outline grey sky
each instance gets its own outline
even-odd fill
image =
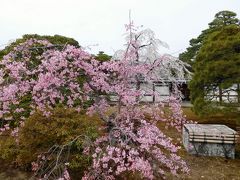
[[[236,12],[240,18],[240,0],[150,0],[84,0],[0,0],[0,45],[6,44],[11,40],[21,37],[24,34],[36,33],[42,35],[52,35],[57,34],[71,37],[79,41],[80,45],[85,46],[97,44],[99,46],[92,46],[91,52],[95,53],[102,50],[109,54],[112,54],[121,47],[124,42],[123,35],[125,31],[124,24],[128,23],[128,12],[130,8],[132,13],[132,18],[136,25],[142,25],[153,30],[158,38],[168,43],[171,48],[163,52],[172,53],[177,56],[179,52],[184,51],[190,39],[199,35],[202,30],[208,27],[208,23],[212,20],[217,12],[223,10],[230,10]]]

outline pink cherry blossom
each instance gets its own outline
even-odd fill
[[[175,174],[189,171],[187,165],[177,153],[180,148],[156,126],[158,122],[165,122],[167,126],[171,126],[180,131],[183,124],[188,122],[182,114],[180,103],[179,92],[176,87],[169,98],[156,104],[142,104],[142,98],[147,94],[158,97],[162,94],[151,89],[141,89],[141,83],[148,83],[153,86],[156,82],[161,83],[169,81],[176,85],[177,79],[185,77],[185,71],[184,64],[177,59],[169,55],[159,55],[157,46],[165,44],[157,39],[151,30],[137,31],[132,22],[126,27],[128,31],[126,49],[116,52],[111,61],[105,62],[99,62],[87,52],[82,49],[67,45],[61,50],[51,48],[52,44],[47,41],[31,39],[15,47],[13,51],[6,55],[0,63],[1,67],[0,74],[0,118],[4,120],[4,125],[0,128],[0,132],[9,131],[19,142],[18,135],[19,130],[24,124],[24,120],[38,109],[46,116],[50,116],[53,108],[60,104],[67,108],[74,108],[79,112],[85,108],[84,103],[90,99],[94,102],[87,110],[88,115],[97,114],[104,124],[105,132],[103,136],[96,139],[94,143],[84,149],[84,153],[92,155],[93,161],[91,166],[82,179],[95,179],[99,176],[103,179],[114,179],[121,176],[125,172],[139,172],[144,179],[153,179],[157,177],[164,177],[165,171],[169,171]],[[34,48],[42,48],[46,48],[42,54],[36,57],[32,57],[31,52]],[[21,107],[21,100],[27,97],[31,99],[29,107]],[[63,174],[58,178],[67,180],[71,177],[65,168]],[[115,96],[117,100],[115,106],[111,107],[111,96]],[[9,126],[7,121],[15,121],[16,127]],[[165,114],[164,107],[169,106],[170,113]],[[16,119],[13,113],[21,115],[21,119]],[[37,164],[32,164],[34,171],[38,168]],[[78,80],[84,77],[85,81],[81,84]],[[30,109],[30,114],[23,113]],[[33,47],[36,43],[41,47]]]

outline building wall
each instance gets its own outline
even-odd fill
[[[235,84],[231,87],[226,89],[222,89],[222,93],[221,98],[222,96],[222,102],[227,103],[240,103],[240,99],[239,95],[237,91],[239,91],[239,85],[237,84]],[[207,96],[206,97],[207,100],[216,101],[216,102],[220,102],[220,93],[219,88],[217,88],[213,91],[209,92]]]

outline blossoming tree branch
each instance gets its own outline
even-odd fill
[[[165,122],[167,126],[171,126],[180,131],[182,124],[187,122],[182,113],[180,103],[180,93],[177,88],[178,80],[186,77],[186,69],[184,63],[169,55],[160,55],[157,50],[161,45],[165,46],[166,44],[157,39],[150,29],[140,31],[131,23],[125,26],[127,30],[126,41],[127,39],[126,49],[117,51],[111,61],[100,62],[83,49],[68,45],[61,47],[57,47],[45,40],[31,39],[17,46],[14,50],[4,57],[0,64],[0,117],[2,121],[1,134],[9,130],[18,143],[18,132],[24,125],[24,121],[36,111],[40,111],[46,116],[51,116],[51,110],[60,104],[67,108],[75,108],[79,113],[85,109],[84,104],[88,99],[92,99],[93,103],[86,111],[87,115],[97,114],[104,123],[104,134],[90,145],[85,147],[84,153],[91,154],[93,159],[92,165],[81,179],[113,179],[125,172],[139,172],[144,179],[156,179],[163,178],[167,170],[176,175],[180,171],[189,172],[187,165],[177,153],[179,147],[157,127],[159,122]],[[170,80],[173,84],[173,91],[169,98],[161,100],[161,92],[155,91],[151,88],[142,88],[142,84],[146,83],[154,85],[155,82],[165,83]],[[141,103],[146,94],[153,95],[158,101],[153,104]],[[64,171],[58,178],[68,179],[66,167]],[[115,106],[110,107],[112,95],[117,99]],[[49,170],[42,178],[48,179],[51,175]],[[30,100],[28,104],[23,103],[26,99]],[[168,112],[165,112],[167,106]]]

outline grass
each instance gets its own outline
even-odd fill
[[[182,108],[184,113],[187,117],[188,120],[192,120],[195,121],[199,123],[206,124],[223,124],[229,126],[231,128],[236,129],[237,123],[238,122],[240,122],[240,114],[236,114],[232,113],[230,115],[230,113],[226,115],[221,114],[217,114],[205,117],[200,117],[196,115],[192,112],[191,108]]]

